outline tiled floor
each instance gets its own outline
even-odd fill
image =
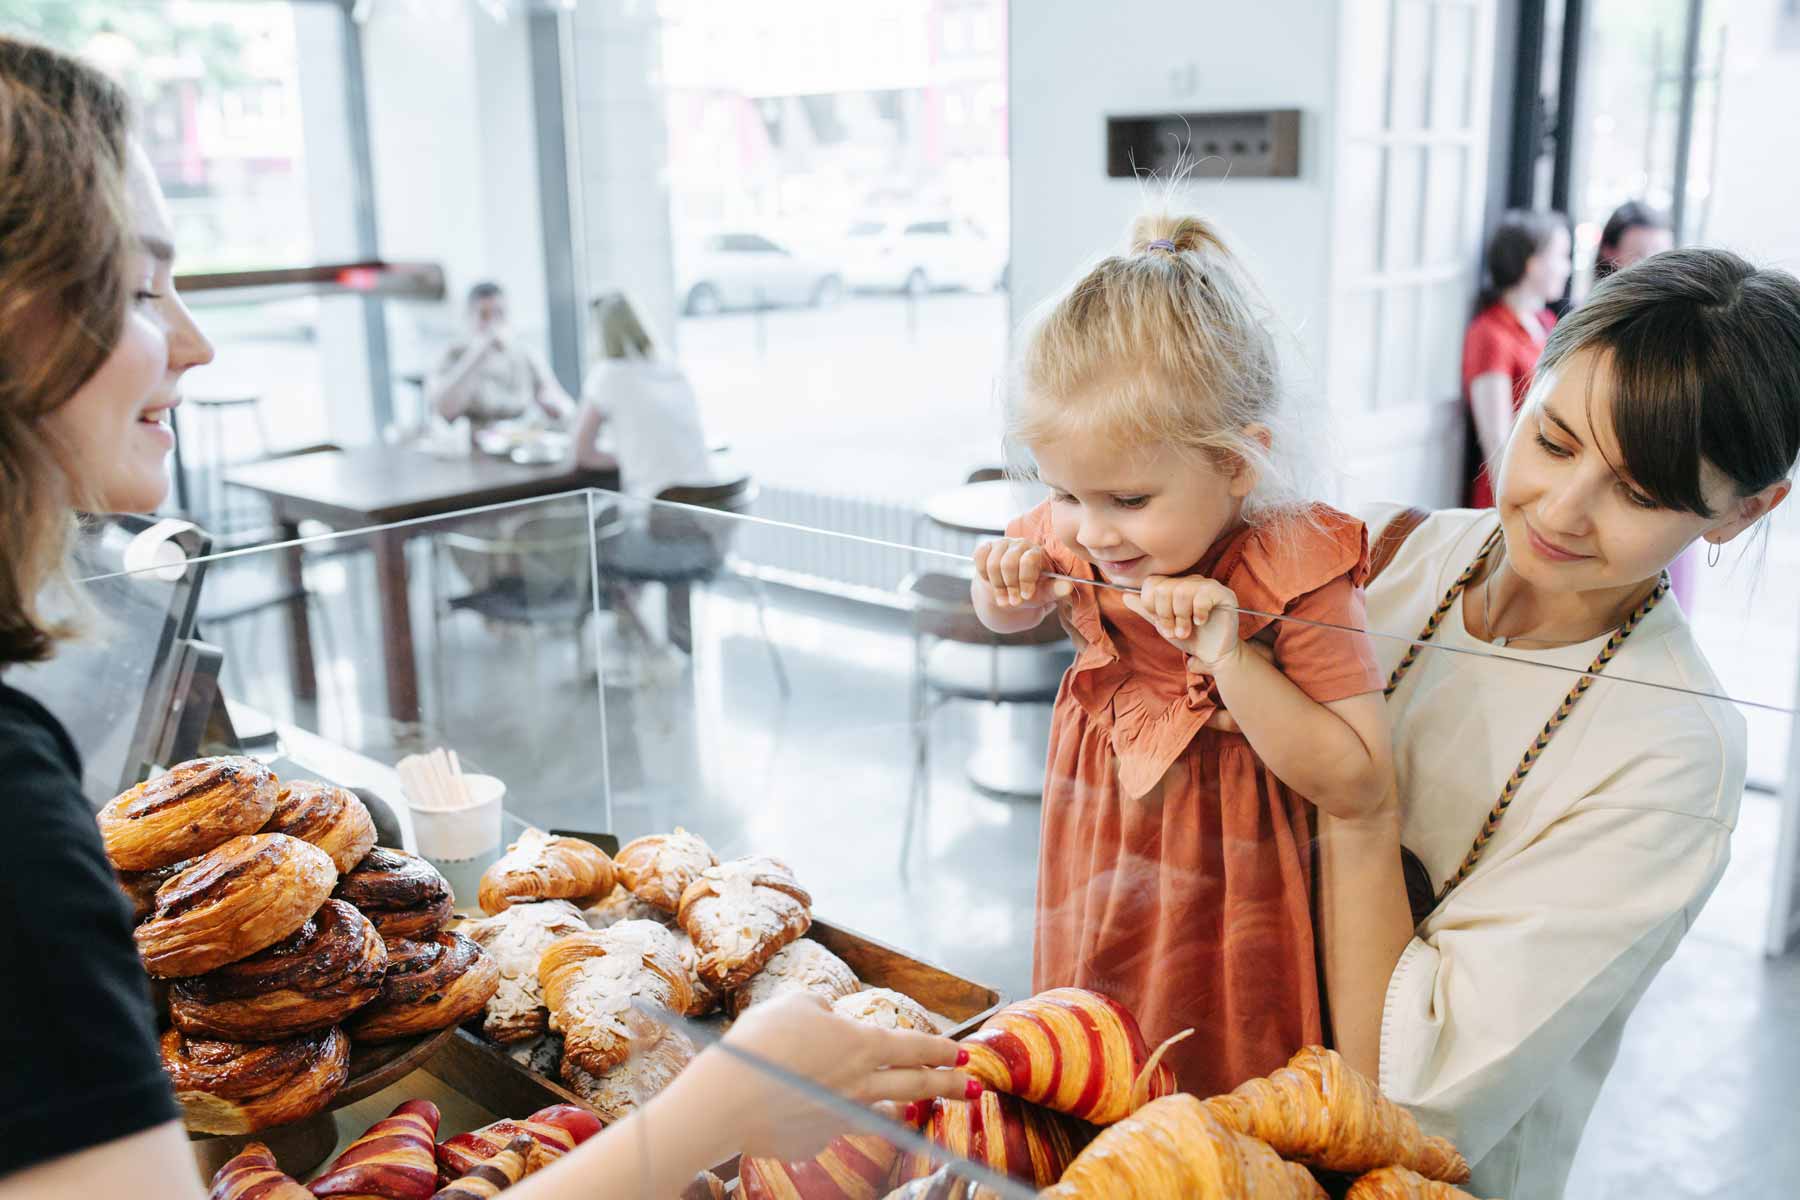
[[[1028,988],[1037,805],[975,793],[961,775],[977,723],[970,708],[950,707],[933,724],[930,816],[906,879],[899,871],[899,847],[912,768],[907,720],[911,645],[903,618],[895,612],[777,591],[769,624],[794,687],[782,700],[749,604],[735,596],[696,599],[694,661],[660,660],[637,686],[597,688],[592,674],[579,675],[568,638],[537,640],[463,619],[446,646],[448,708],[425,730],[395,730],[365,714],[379,711],[379,676],[366,563],[350,556],[320,572],[337,645],[325,670],[323,730],[386,757],[421,740],[455,745],[466,763],[509,781],[509,806],[537,823],[591,829],[605,824],[609,791],[614,830],[625,837],[682,823],[706,835],[725,854],[760,852],[785,857],[814,893],[818,912],[1017,996]],[[1800,1165],[1800,1004],[1800,959],[1766,960],[1760,954],[1778,814],[1772,798],[1748,796],[1729,874],[1705,916],[1643,1000],[1592,1122],[1568,1193],[1572,1198],[1791,1196]],[[236,634],[242,656],[264,664],[279,663],[280,620]],[[249,672],[265,705],[279,699],[278,669]],[[421,640],[430,613],[420,600]]]

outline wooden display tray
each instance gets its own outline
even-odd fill
[[[1007,1001],[998,990],[964,979],[864,935],[816,918],[806,936],[838,955],[867,986],[893,989],[912,998],[928,1009],[955,1022],[945,1035],[959,1040],[975,1030]],[[443,1044],[426,1068],[449,1085],[488,1109],[521,1117],[550,1104],[565,1103],[592,1109],[581,1097],[558,1081],[517,1062],[501,1047],[465,1026]]]

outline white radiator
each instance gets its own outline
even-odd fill
[[[733,548],[738,567],[768,581],[898,606],[905,605],[897,589],[903,579],[918,571],[957,571],[958,564],[940,555],[912,553],[903,546],[948,552],[966,560],[980,539],[947,530],[930,521],[914,506],[890,499],[835,495],[766,486],[760,492],[753,515],[764,520],[805,528],[791,529],[751,521],[738,531]],[[884,546],[856,540],[860,538],[895,544]]]

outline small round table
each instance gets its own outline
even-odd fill
[[[1035,482],[1017,482],[1009,480],[992,480],[966,484],[934,494],[926,502],[924,510],[927,517],[937,525],[958,532],[979,535],[1000,536],[1013,518],[1031,509],[1047,495],[1047,489]]]

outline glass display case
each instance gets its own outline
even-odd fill
[[[1369,1147],[1355,1129],[1368,1116],[1453,1141],[1477,1168],[1471,1194],[1494,1195],[1493,1179],[1561,1179],[1570,1147],[1541,1141],[1524,1118],[1542,1105],[1590,1105],[1638,1008],[1659,1024],[1689,1010],[1697,972],[1680,948],[1696,922],[1726,938],[1755,922],[1770,883],[1726,872],[1743,792],[1744,708],[1720,693],[1659,588],[1610,636],[1552,647],[1484,641],[1493,518],[1439,513],[1400,539],[1382,537],[1398,510],[1367,513],[1373,540],[1329,523],[1242,539],[1207,569],[1233,587],[1238,623],[1169,638],[1141,610],[1142,598],[1063,552],[1028,604],[979,608],[969,590],[980,520],[882,539],[761,520],[743,480],[669,504],[594,490],[188,561],[193,642],[217,648],[217,704],[203,681],[167,703],[209,706],[196,754],[247,753],[287,780],[312,777],[357,789],[392,809],[394,834],[443,873],[472,922],[486,872],[529,829],[589,841],[618,861],[618,893],[567,892],[602,942],[621,918],[670,927],[690,948],[682,987],[628,992],[613,1055],[571,1051],[581,1017],[546,1000],[552,1034],[508,1043],[475,1017],[413,1075],[348,1111],[369,1124],[409,1086],[460,1096],[463,1128],[565,1102],[614,1120],[644,1104],[727,1024],[693,995],[697,977],[734,1013],[789,979],[890,1026],[916,1020],[973,1046],[972,1073],[1004,1099],[877,1115],[810,1165],[743,1169],[742,1195],[789,1195],[809,1170],[845,1195],[875,1196],[929,1169],[923,1137],[968,1178],[1010,1196],[1048,1185],[1103,1125],[1107,1142],[1054,1195],[1135,1195],[1127,1160],[1161,1137],[1190,1168],[1215,1152],[1307,1163],[1334,1194],[1379,1166],[1461,1179],[1449,1146],[1409,1132]],[[503,789],[501,822],[437,812],[402,761],[441,749]],[[1352,879],[1405,879],[1417,904],[1374,1001],[1379,1071],[1367,1046],[1370,994],[1354,948],[1394,912],[1394,893],[1346,893]],[[832,1098],[753,1054],[772,1108],[842,1121],[862,1098]],[[1391,762],[1410,867],[1370,873]],[[622,848],[683,829],[722,875],[710,878]],[[93,576],[92,595],[165,597],[172,563]],[[1269,1116],[1274,1094],[1319,1107],[1323,1142],[1305,1146]],[[1037,502],[1030,488],[997,480],[987,493],[994,527]],[[419,719],[394,720],[397,658],[411,666]],[[1733,1034],[1696,1013],[1684,1039],[1700,1057]],[[374,546],[400,544],[404,576],[377,569]],[[100,749],[110,729],[74,729],[85,753]],[[134,617],[98,635],[132,641]],[[502,977],[529,980],[534,971],[508,959]],[[996,755],[1038,768],[995,773]],[[1589,1133],[1604,1137],[1609,1091]],[[1041,513],[1014,531],[1054,528]]]

